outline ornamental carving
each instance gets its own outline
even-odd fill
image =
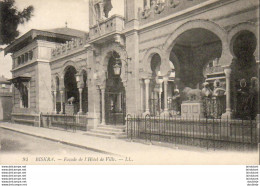
[[[154,1],[156,0],[152,1],[152,6],[154,10],[155,15],[156,14],[159,14],[164,10],[165,6],[165,2],[164,2],[161,0]]]
[[[64,44],[61,44],[51,50],[52,57],[59,56],[61,54],[67,53],[67,51],[71,50],[73,48],[78,48],[82,46],[83,44],[83,39],[81,38],[75,38],[70,41],[68,41]]]
[[[169,6],[172,8],[176,8],[180,3],[180,1],[178,0],[169,0]]]
[[[141,14],[141,17],[144,19],[148,18],[150,16],[151,12],[150,8],[147,6],[145,6],[145,7]]]

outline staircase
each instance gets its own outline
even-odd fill
[[[100,137],[102,138],[113,139],[117,138],[118,139],[126,138],[126,126],[120,125],[116,126],[110,125],[98,125],[96,129],[91,129],[91,130],[84,133],[86,135]]]

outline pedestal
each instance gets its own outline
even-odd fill
[[[74,112],[75,108],[74,110],[74,105],[70,104],[66,104],[65,107],[65,113],[71,115],[72,115],[76,112]]]
[[[232,119],[232,112],[231,111],[227,111],[221,115],[221,119],[225,119],[223,120],[228,119]]]
[[[181,117],[186,118],[200,118],[198,117],[202,118],[204,117],[203,110],[203,105],[202,103],[197,101],[198,102],[183,102],[181,105]]]

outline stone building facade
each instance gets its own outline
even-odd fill
[[[13,117],[25,121],[33,115],[39,114],[39,112],[56,114],[69,113],[85,114],[92,122],[93,128],[99,124],[113,124],[115,118],[122,123],[126,114],[146,114],[172,116],[170,115],[200,114],[201,103],[196,104],[196,91],[208,87],[214,94],[223,97],[215,100],[221,101],[222,110],[217,112],[217,117],[234,117],[243,118],[240,114],[246,108],[240,108],[244,93],[250,94],[254,90],[258,96],[257,84],[259,75],[259,39],[258,35],[259,21],[259,2],[255,0],[183,0],[126,0],[124,5],[125,9],[124,16],[116,15],[108,16],[114,4],[107,5],[107,1],[99,0],[90,1],[89,16],[89,32],[84,32],[68,28],[55,29],[46,31],[32,30],[16,40],[5,49],[5,53],[12,53],[13,63],[14,102]],[[258,100],[258,97],[247,96],[245,100]],[[186,101],[185,94],[189,96],[190,102]],[[218,93],[223,90],[224,94]]]

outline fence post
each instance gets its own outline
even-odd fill
[[[208,119],[206,117],[206,135],[207,147],[207,151],[208,149],[208,140],[209,142],[208,135]]]
[[[131,121],[131,142],[132,140],[132,135],[133,129],[132,125],[133,121]],[[134,115],[134,119],[135,121],[135,117]]]
[[[252,146],[253,140],[252,141],[253,134],[253,128],[252,123],[252,119],[250,119],[250,129],[252,130],[250,130],[251,144]]]
[[[126,127],[127,139],[128,137],[128,115],[130,114],[127,114],[126,119]]]
[[[213,133],[212,131],[213,135],[213,140],[214,152],[215,150],[215,132],[214,127],[215,123],[215,119],[213,117]]]
[[[151,144],[152,131],[152,122],[150,120],[150,116],[148,115],[149,116],[150,130],[150,142]],[[155,121],[155,115],[154,117],[154,123]]]
[[[221,129],[220,134],[223,141],[228,140],[229,134],[228,133],[228,129],[230,125],[229,124],[228,116],[227,116],[226,121],[226,123],[224,118],[222,119],[221,117],[220,121],[221,119]]]
[[[192,128],[193,128],[192,131],[192,142],[194,146],[194,117],[193,115]]]

